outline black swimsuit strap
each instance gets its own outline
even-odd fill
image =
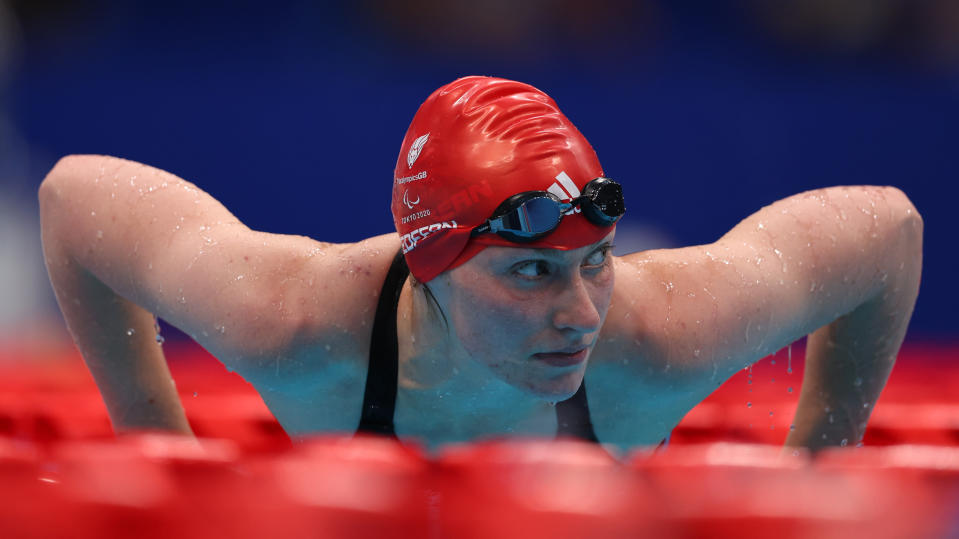
[[[557,437],[572,437],[591,442],[599,443],[591,422],[586,392],[585,379],[577,391],[570,399],[556,403],[556,411],[558,423]]]
[[[362,414],[358,431],[396,437],[393,420],[397,392],[398,376],[398,346],[396,318],[400,294],[409,272],[404,256],[400,250],[394,259],[382,287],[374,320]]]
[[[398,252],[391,265],[381,290],[373,326],[368,368],[361,419],[357,431],[388,436],[396,438],[393,420],[397,394],[398,376],[398,345],[396,319],[400,294],[409,272],[402,252]],[[574,396],[556,404],[558,427],[557,436],[578,438],[587,441],[598,442],[590,420],[585,383],[584,381]]]

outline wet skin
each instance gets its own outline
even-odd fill
[[[551,364],[540,358],[548,353],[568,354],[585,349],[588,355],[597,338],[608,311],[614,283],[611,251],[612,232],[600,242],[570,251],[499,247],[489,247],[467,263],[434,279],[429,285],[449,322],[450,360],[459,363],[473,361],[485,366],[492,375],[527,393],[553,402],[568,398],[578,389],[586,368],[586,361],[567,366]]]
[[[626,447],[658,443],[693,407],[738,370],[808,334],[805,376],[790,444],[816,448],[859,439],[894,363],[917,297],[922,257],[922,219],[908,198],[896,188],[857,186],[822,189],[793,196],[758,210],[712,244],[612,257],[600,269],[590,249],[545,254],[494,248],[429,283],[450,327],[437,318],[421,287],[404,284],[397,316],[401,366],[395,424],[400,435],[441,442],[508,433],[555,434],[555,417],[547,402],[573,393],[585,371],[592,419],[599,439]],[[154,314],[180,328],[253,385],[290,435],[354,430],[359,420],[375,309],[383,281],[400,241],[393,233],[350,244],[326,244],[304,237],[251,231],[208,194],[169,173],[137,163],[103,156],[71,156],[58,163],[40,187],[44,252],[51,281],[70,330],[101,391],[116,431],[153,428],[191,432],[153,330]],[[535,354],[573,348],[594,342],[585,366],[544,365]]]
[[[545,435],[555,432],[555,415],[551,404],[569,398],[579,388],[608,310],[614,283],[614,271],[610,252],[614,231],[600,242],[573,250],[490,247],[455,270],[443,273],[428,284],[437,302],[428,302],[422,285],[407,286],[400,300],[398,315],[400,378],[396,417],[397,431],[423,439],[453,441],[524,431]]]

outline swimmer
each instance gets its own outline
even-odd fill
[[[251,230],[200,188],[160,169],[113,157],[81,154],[62,158],[39,186],[43,245],[48,272],[67,325],[104,399],[115,431],[161,430],[192,434],[154,330],[154,315],[178,327],[256,388],[275,417],[295,441],[319,433],[374,432],[437,447],[446,443],[514,436],[574,436],[625,449],[660,444],[685,414],[739,370],[807,335],[806,368],[794,424],[785,445],[816,449],[861,441],[871,412],[893,366],[917,297],[921,270],[923,221],[908,197],[893,187],[854,186],[827,188],[798,194],[758,210],[711,244],[612,256],[616,224],[639,190],[623,191],[618,181],[631,171],[604,170],[589,143],[546,94],[521,82],[469,76],[437,89],[419,108],[403,140],[393,177],[392,210],[396,231],[346,245]]]

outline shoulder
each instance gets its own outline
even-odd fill
[[[644,365],[666,370],[667,364],[679,357],[697,357],[694,348],[683,350],[692,341],[689,337],[696,334],[713,314],[714,298],[721,283],[709,282],[715,268],[709,267],[705,245],[675,249],[652,250],[614,258],[616,276],[612,300],[602,331],[598,351],[604,356],[641,358]],[[671,364],[670,370],[681,365]]]
[[[339,245],[331,252],[303,268],[301,280],[308,278],[313,282],[299,290],[301,310],[297,317],[300,322],[300,337],[307,342],[319,339],[332,332],[347,334],[366,351],[372,332],[372,325],[383,284],[389,269],[400,248],[399,237],[395,233],[378,236],[356,243]]]
[[[625,361],[623,379],[638,380],[658,386],[672,386],[689,396],[693,404],[704,398],[743,365],[762,356],[784,339],[784,327],[776,327],[774,323],[781,309],[796,308],[796,299],[791,291],[768,286],[769,277],[756,263],[756,251],[749,245],[729,245],[716,243],[675,249],[648,251],[616,258],[616,282],[611,306],[596,351],[597,364],[612,364]]]
[[[309,387],[333,373],[355,373],[365,369],[376,310],[382,286],[391,264],[399,250],[399,239],[395,233],[373,237],[356,243],[342,244],[305,244],[290,255],[286,265],[277,269],[272,296],[273,312],[281,320],[275,326],[274,345],[268,350],[259,349],[253,356],[244,358],[236,370],[257,388],[274,391],[296,391],[297,386]]]

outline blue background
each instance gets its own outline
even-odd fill
[[[663,244],[686,245],[711,242],[758,208],[806,189],[845,184],[897,185],[921,211],[926,225],[923,281],[910,336],[956,337],[955,292],[953,284],[956,181],[959,176],[959,62],[930,56],[912,45],[908,28],[856,47],[815,36],[795,39],[772,30],[757,3],[577,2],[492,2],[456,11],[435,1],[405,2],[182,2],[13,2],[21,21],[22,47],[5,95],[9,115],[31,149],[29,189],[34,189],[58,157],[72,153],[112,154],[157,166],[198,184],[255,230],[308,235],[324,241],[352,241],[393,230],[389,209],[392,173],[402,137],[417,107],[433,89],[465,74],[495,75],[528,82],[548,92],[592,143],[609,175],[624,183],[630,221],[661,232]]]

